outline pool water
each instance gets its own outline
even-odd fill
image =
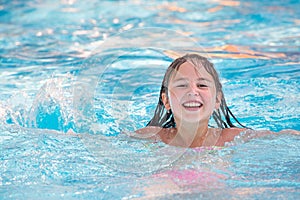
[[[243,124],[256,130],[270,130],[276,132],[285,129],[300,130],[300,55],[300,3],[296,1],[225,1],[221,0],[196,2],[192,1],[98,1],[94,0],[86,2],[73,0],[50,1],[46,0],[12,1],[5,0],[0,3],[0,199],[297,199],[300,195],[300,137],[289,132],[250,139],[258,134],[255,130],[242,134],[224,147],[187,149],[131,137],[131,132],[146,125],[153,113],[157,102],[160,86],[165,70],[176,55],[186,52],[195,52],[207,56],[215,65],[220,74],[227,102],[232,111]]]

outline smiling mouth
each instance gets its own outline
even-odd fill
[[[191,109],[195,109],[200,108],[203,104],[199,102],[188,102],[181,104],[186,108]]]

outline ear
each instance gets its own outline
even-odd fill
[[[166,110],[170,110],[171,108],[167,94],[165,92],[161,94],[161,97]]]
[[[221,105],[221,101],[223,96],[221,92],[218,92],[216,98],[216,100],[215,109],[219,109],[220,105]]]

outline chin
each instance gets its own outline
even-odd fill
[[[204,120],[198,117],[200,116],[194,117],[188,116],[190,117],[184,117],[184,119],[182,121],[186,123],[199,123]]]

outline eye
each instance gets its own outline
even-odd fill
[[[179,84],[175,87],[182,88],[184,88],[188,86],[187,84]]]
[[[205,84],[204,84],[197,84],[197,87],[200,88],[205,88],[209,86]]]

